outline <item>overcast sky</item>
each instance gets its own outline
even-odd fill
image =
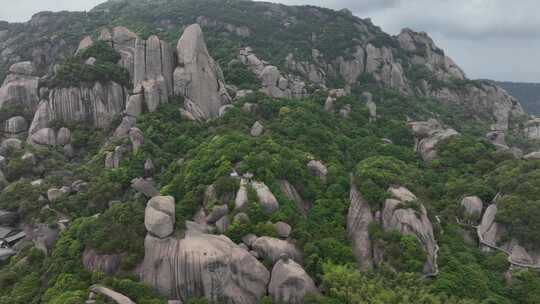
[[[466,72],[470,78],[489,78],[499,80],[540,82],[540,19],[538,15],[540,8],[540,1],[536,0],[274,0],[286,4],[311,4],[335,9],[348,8],[355,14],[363,18],[369,17],[386,31],[395,35],[404,27],[409,27],[415,30],[428,32],[434,39]],[[17,21],[27,21],[33,13],[44,10],[87,10],[105,0],[15,0],[11,1],[1,0],[8,3],[3,3],[0,12],[0,20]]]

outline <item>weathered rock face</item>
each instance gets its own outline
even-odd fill
[[[497,206],[496,204],[492,204],[485,210],[480,224],[477,228],[478,235],[480,239],[480,245],[483,251],[489,252],[492,251],[496,251],[503,252],[509,256],[509,261],[514,265],[520,266],[525,265],[529,266],[540,267],[540,252],[537,250],[531,250],[531,244],[521,244],[518,240],[509,238],[507,227],[501,224],[496,222]]]
[[[512,117],[523,117],[525,113],[518,101],[501,88],[494,85],[484,83],[479,86],[468,85],[463,87],[458,90],[452,90],[446,87],[441,88],[434,90],[429,89],[425,95],[435,98],[444,103],[457,104],[461,104],[469,108],[480,117],[487,116],[491,118],[494,122],[491,127],[492,130],[497,130],[506,131],[509,127],[509,122]]]
[[[259,255],[272,263],[276,262],[284,255],[298,262],[302,262],[302,258],[301,254],[294,244],[287,241],[274,238],[270,237],[261,237],[256,240],[252,243],[253,250],[257,252]]]
[[[411,192],[404,188],[392,188],[388,189],[394,198],[385,200],[384,209],[382,215],[383,230],[388,231],[396,230],[403,234],[415,236],[421,244],[427,255],[427,260],[424,269],[424,273],[436,273],[438,268],[437,263],[437,255],[438,247],[434,236],[432,224],[427,215],[427,211],[422,204],[419,212],[409,208],[400,208],[400,205],[404,204],[408,201],[413,201],[417,198]]]
[[[175,218],[175,205],[174,198],[170,196],[157,196],[149,199],[145,212],[145,226],[149,233],[160,238],[164,238],[172,234],[174,230]]]
[[[483,205],[483,204],[482,200],[478,197],[474,196],[469,196],[471,197],[465,197],[461,202],[461,207],[463,208],[464,214],[467,219],[472,221],[474,222],[480,219],[482,215]]]
[[[39,105],[29,130],[30,136],[42,129],[49,127],[50,122],[55,121],[59,121],[77,123],[87,123],[95,127],[101,128],[105,128],[109,127],[115,115],[121,114],[125,106],[126,89],[114,82],[110,82],[103,84],[97,82],[80,87],[62,88],[54,89],[50,91],[49,100],[43,100]]]
[[[39,82],[39,77],[36,76],[35,68],[31,62],[20,62],[11,66],[9,70],[10,74],[6,77],[0,89],[0,108],[11,105],[23,106],[33,111],[36,109],[39,101],[39,94],[38,90]]]
[[[524,133],[527,138],[534,140],[539,140],[540,138],[540,118],[536,118],[530,120],[525,124]]]
[[[431,118],[429,121],[419,122],[411,122],[409,124],[415,137],[416,142],[415,147],[416,151],[420,154],[424,161],[428,162],[437,158],[437,151],[436,149],[437,145],[454,136],[460,135],[459,133],[452,129],[446,129],[441,126],[439,122]]]
[[[437,47],[431,38],[425,32],[415,32],[409,29],[403,29],[397,38],[401,47],[407,51],[414,54],[412,60],[413,64],[422,65],[432,71],[439,80],[449,80],[453,78],[458,79],[465,79],[465,73],[454,63],[452,59],[445,55],[443,51]]]
[[[289,199],[293,201],[297,205],[298,209],[302,211],[305,217],[307,214],[311,208],[311,203],[303,199],[298,192],[294,186],[289,182],[285,180],[282,180],[278,181],[280,187],[280,191]]]
[[[353,251],[360,267],[360,269],[365,270],[369,269],[373,267],[373,257],[372,246],[369,231],[369,226],[373,221],[374,219],[368,203],[361,195],[351,178],[350,201],[350,205],[347,218],[347,230],[350,238],[352,239]]]
[[[87,247],[83,253],[83,264],[86,269],[91,272],[96,271],[102,272],[108,275],[113,275],[118,271],[120,264],[120,255],[114,254],[99,254],[95,251]]]
[[[316,294],[318,291],[313,281],[300,265],[292,260],[285,258],[279,261],[274,265],[271,276],[271,280],[269,286],[269,293],[276,303],[282,303],[299,304],[304,303],[304,297],[308,294]]]
[[[190,110],[185,108],[195,116],[202,115],[204,119],[214,118],[219,116],[219,109],[224,105],[230,102],[231,99],[226,90],[224,82],[224,78],[221,70],[217,64],[210,56],[206,47],[202,31],[199,25],[195,24],[186,28],[177,45],[178,59],[178,66],[174,72],[174,93],[191,101],[196,109]]]
[[[327,167],[320,161],[316,160],[311,160],[307,165],[308,169],[312,175],[319,177],[321,181],[325,182],[327,177],[328,171]]]
[[[10,137],[16,137],[21,135],[27,131],[28,129],[28,124],[25,118],[21,116],[16,116],[9,119],[5,122],[3,131],[5,136]]]
[[[306,85],[301,79],[292,75],[283,75],[276,66],[271,65],[264,61],[259,59],[253,52],[253,50],[249,47],[240,49],[238,60],[247,66],[261,81],[262,86],[261,91],[270,96],[276,98],[301,98],[307,95]]]
[[[167,238],[162,240],[149,235],[145,238],[145,258],[140,268],[140,273],[142,281],[155,288],[170,299],[185,300],[192,298],[204,297],[214,302],[242,304],[256,304],[266,293],[266,287],[270,278],[269,273],[261,263],[245,250],[239,247],[226,237],[204,234],[189,235],[182,239]]]
[[[274,212],[279,209],[279,204],[277,200],[267,185],[261,182],[252,182],[251,185],[257,194],[258,199],[264,211],[269,214]]]

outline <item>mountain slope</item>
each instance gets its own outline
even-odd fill
[[[525,110],[529,113],[533,115],[538,115],[540,112],[540,84],[535,83],[503,82],[496,82],[496,84],[500,86],[509,92],[509,93],[517,98],[523,106]]]
[[[460,68],[426,35],[406,29],[398,36],[387,35],[369,21],[357,18],[345,10],[340,12],[310,6],[294,7],[261,2],[212,0],[116,0],[105,3],[86,13],[39,13],[26,24],[3,24],[0,34],[1,67],[6,75],[0,90],[0,118],[3,128],[0,150],[0,303],[104,303],[107,299],[122,303],[412,303],[529,303],[538,294],[540,255],[539,155],[534,137],[540,134],[513,97],[492,83],[468,80]]]

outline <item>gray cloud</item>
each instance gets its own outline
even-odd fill
[[[372,18],[375,23],[391,34],[396,34],[404,27],[409,27],[415,30],[428,32],[434,39],[467,73],[472,78],[488,78],[503,80],[540,82],[540,70],[537,65],[540,61],[540,20],[537,16],[540,5],[538,0],[453,0],[265,0],[295,5],[309,4],[336,9],[348,8],[359,17]],[[8,3],[3,3],[0,12],[0,20],[17,21],[27,21],[33,13],[44,10],[87,10],[106,0],[15,0]]]

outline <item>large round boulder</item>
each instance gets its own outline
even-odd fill
[[[160,238],[164,238],[172,234],[174,230],[175,218],[175,202],[173,197],[169,196],[157,196],[149,199],[145,212],[145,225],[148,232]]]
[[[269,293],[273,300],[277,303],[300,304],[304,303],[304,297],[309,294],[316,294],[318,291],[312,279],[299,264],[288,258],[284,257],[275,264],[272,271],[270,284],[269,285]]]

